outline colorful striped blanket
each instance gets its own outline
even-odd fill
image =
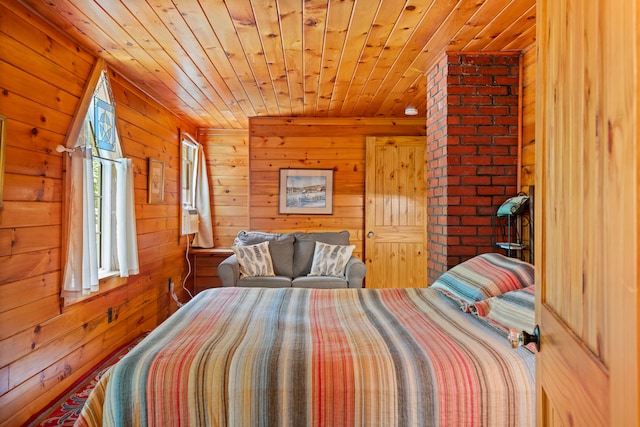
[[[534,426],[534,355],[525,348],[512,349],[505,338],[473,314],[463,312],[457,303],[433,289],[304,289],[218,288],[202,292],[157,328],[122,360],[105,374],[86,403],[77,425],[135,426],[253,426],[258,425],[289,426]]]

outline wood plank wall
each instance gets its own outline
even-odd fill
[[[249,229],[276,232],[301,231],[332,231],[349,230],[351,237],[351,243],[356,245],[355,255],[363,257],[365,173],[365,136],[425,135],[425,117],[411,118],[251,118],[249,130],[249,177],[250,181],[249,200]],[[280,168],[310,168],[334,170],[334,206],[332,215],[282,215],[278,213],[278,196],[279,172]]]
[[[199,129],[197,138],[205,148],[205,155],[208,168],[214,241],[215,247],[231,246],[238,231],[249,227],[249,208],[248,204],[249,186],[249,167],[248,130],[203,129]]]
[[[536,83],[536,64],[537,52],[536,45],[534,44],[523,53],[522,58],[523,65],[522,82],[523,91],[522,98],[522,146],[520,154],[521,162],[521,184],[520,191],[528,192],[529,186],[535,184],[535,133]]]
[[[179,284],[186,269],[184,265],[185,238],[179,238],[179,128],[196,134],[193,125],[182,121],[113,72],[109,74],[116,103],[117,122],[124,153],[133,159],[140,273],[127,279],[119,279],[116,289],[64,308],[60,297],[62,252],[61,240],[63,201],[63,155],[54,151],[57,145],[62,144],[95,58],[56,29],[50,27],[19,6],[1,3],[0,11],[0,114],[7,116],[7,136],[4,193],[4,207],[0,209],[0,425],[19,425],[83,375],[88,369],[116,348],[143,332],[152,329],[176,308],[168,295],[168,278]],[[157,205],[147,205],[147,165],[149,156],[165,161],[165,202]],[[113,322],[107,323],[107,309],[113,309]]]

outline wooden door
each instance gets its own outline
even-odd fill
[[[427,264],[426,239],[426,140],[424,136],[418,137],[401,136],[403,137],[367,137],[366,147],[365,258],[367,267],[366,288],[407,287],[426,287],[427,281],[426,268]]]
[[[639,426],[638,403],[638,221],[640,212],[638,208],[638,111],[638,10],[634,0],[598,0],[583,2],[572,0],[539,0],[537,4],[537,35],[538,51],[536,123],[536,248],[537,318],[541,332],[541,350],[537,356],[537,424],[547,426]]]

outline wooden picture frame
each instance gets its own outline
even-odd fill
[[[333,169],[280,169],[279,196],[279,214],[333,214]]]
[[[151,204],[156,204],[164,202],[164,161],[156,159],[149,158],[148,188],[148,202]]]
[[[3,204],[4,175],[5,163],[5,156],[6,134],[6,117],[0,114],[0,208],[2,208]]]

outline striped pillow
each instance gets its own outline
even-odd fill
[[[486,253],[474,257],[453,267],[438,278],[431,286],[452,298],[462,303],[471,303],[529,286],[534,283],[534,269],[533,265],[515,258],[510,258],[497,253]]]
[[[232,248],[238,260],[241,278],[247,277],[268,276],[275,276],[272,261],[269,250],[269,242],[266,241],[258,244],[246,246],[233,246]]]
[[[316,240],[311,270],[308,276],[327,276],[344,277],[346,265],[350,258],[356,245],[335,245],[327,244]]]
[[[535,326],[535,285],[530,286],[519,290],[512,291],[471,304],[467,306],[468,311],[475,314],[503,330],[508,332],[509,329],[523,330],[532,333]]]

